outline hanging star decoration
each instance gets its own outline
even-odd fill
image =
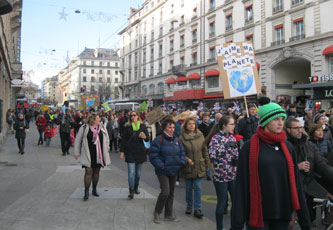
[[[60,19],[58,20],[64,19],[64,21],[67,21],[66,17],[69,15],[65,13],[65,8],[63,8],[62,12],[57,13],[60,15]]]

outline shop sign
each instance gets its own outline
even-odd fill
[[[333,99],[333,89],[331,88],[322,88],[318,89],[314,89],[313,99]]]
[[[309,81],[312,83],[317,83],[322,82],[333,81],[333,74],[326,74],[328,75],[323,75],[313,76],[309,77]]]

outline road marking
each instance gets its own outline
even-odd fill
[[[201,198],[202,201],[208,203],[217,204],[217,197],[214,195],[203,195]]]

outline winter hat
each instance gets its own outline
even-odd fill
[[[317,123],[320,119],[322,116],[325,116],[321,113],[317,113],[314,117],[313,121],[315,122],[313,123]]]
[[[279,105],[275,103],[268,103],[261,106],[258,111],[260,125],[263,127],[267,125],[269,122],[278,117],[284,117],[285,120],[287,117],[285,110]]]

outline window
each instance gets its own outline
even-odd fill
[[[91,82],[95,82],[95,77],[91,77]]]
[[[197,8],[196,6],[193,10],[193,14],[192,19],[195,19],[197,16]]]
[[[250,34],[245,36],[246,41],[249,41],[253,43],[253,34]]]
[[[83,76],[83,82],[87,82],[87,80],[86,76]]]
[[[180,46],[181,48],[184,47],[184,34],[181,34],[180,37]]]
[[[248,22],[252,22],[253,20],[253,8],[251,3],[249,6],[248,4],[245,8],[245,13],[246,17],[245,20],[246,24]]]
[[[94,61],[91,61],[91,65],[94,66]]]
[[[131,82],[131,70],[129,70],[128,82]]]
[[[91,69],[91,74],[94,74],[94,69]]]
[[[181,7],[184,7],[184,1],[186,0],[181,0]]]
[[[282,41],[283,39],[283,25],[281,25],[283,24],[279,25],[275,27],[276,41]]]
[[[226,30],[231,30],[232,28],[232,13],[230,13],[226,15]]]
[[[209,49],[209,57],[211,61],[215,60],[215,46],[211,46]]]
[[[118,78],[115,78],[115,83],[118,83]]]
[[[154,40],[154,31],[152,31],[151,34],[151,41]]]
[[[180,64],[183,65],[185,64],[184,56],[181,56],[180,59]]]
[[[164,83],[160,82],[159,84],[158,82],[158,94],[163,94],[164,92]]]
[[[174,64],[174,60],[172,59],[169,60],[170,65],[169,63],[170,67],[171,71]]]
[[[99,70],[99,74],[103,74],[103,70]]]
[[[98,65],[103,66],[103,63],[101,62],[98,63],[100,64]]]
[[[118,75],[118,71],[116,69],[115,74],[116,75]]]
[[[171,14],[175,13],[174,12],[174,4],[171,4]]]
[[[155,85],[154,84],[150,84],[149,87],[149,95],[154,95],[155,93]]]
[[[174,41],[172,38],[170,41],[170,51],[171,53],[174,49]]]
[[[101,76],[99,79],[99,83],[103,83],[103,78]]]
[[[109,76],[107,79],[107,83],[111,83],[111,78]]]
[[[86,69],[83,69],[83,73],[86,73]]]
[[[215,36],[215,21],[211,21],[210,23],[209,21],[209,37],[211,37]]]
[[[296,36],[296,40],[298,40],[302,39],[302,37],[304,34],[304,25],[303,18],[299,18],[301,19],[294,20],[295,27],[296,31],[295,30],[296,34],[295,34]]]
[[[163,73],[162,72],[162,68],[163,66],[162,61],[159,61],[159,74]]]
[[[273,9],[273,12],[279,12],[283,10],[283,5],[282,1],[284,0],[275,0],[275,4],[274,2],[275,5]]]
[[[180,24],[184,24],[185,22],[184,15],[182,15],[180,19]]]
[[[292,0],[292,5],[293,5],[303,2],[303,0]]]
[[[143,70],[143,77],[146,77],[146,67],[144,65]]]
[[[118,67],[118,63],[116,61],[115,66],[116,67]]]
[[[145,85],[143,85],[141,91],[142,94],[147,94],[147,86]]]
[[[143,49],[143,63],[147,62],[146,61],[146,49]]]
[[[333,57],[330,57],[329,59],[330,73],[333,73]]]
[[[129,55],[128,58],[128,66],[131,67],[131,55]]]
[[[95,88],[93,84],[91,87],[91,91],[94,92],[95,90]]]
[[[107,62],[107,66],[109,67],[110,66],[110,62]],[[116,62],[116,64],[117,64],[117,63]]]
[[[161,42],[159,45],[159,57],[162,57],[163,53],[162,54],[163,48],[163,46]]]
[[[107,70],[107,75],[110,75],[110,70]]]
[[[160,38],[163,34],[163,26],[161,26],[160,29]]]
[[[196,65],[197,63],[197,52],[193,52],[192,55],[192,64],[190,65]]]
[[[136,81],[138,78],[138,72],[136,68],[134,78]]]
[[[154,49],[155,48],[151,47],[150,59],[153,60],[154,58]]]
[[[146,35],[144,35],[143,44],[146,44],[146,39],[147,41],[146,37],[147,39]]]
[[[135,55],[135,59],[134,62],[135,60],[135,65],[139,64],[138,63],[138,53],[136,51]]]
[[[161,11],[160,14],[160,24],[164,23],[163,22],[163,11]]]
[[[207,84],[207,86],[209,89],[214,88],[218,88],[219,86],[219,76],[211,76],[206,78]]]
[[[150,66],[150,75],[153,75],[154,71],[154,67],[153,62]]]
[[[210,7],[210,11],[211,10],[215,9],[215,0],[209,0]]]
[[[86,65],[86,61],[83,61],[83,65]]]
[[[193,29],[195,30],[192,30],[192,43],[198,42],[197,41],[197,29]]]

